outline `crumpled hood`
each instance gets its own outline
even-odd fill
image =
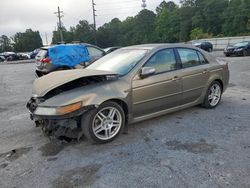
[[[33,84],[32,95],[38,97],[42,97],[47,93],[53,89],[54,89],[62,85],[81,78],[86,77],[94,76],[111,75],[117,75],[117,74],[113,72],[97,70],[85,69],[73,69],[75,70],[71,70],[59,71],[53,72],[49,74],[36,79]]]

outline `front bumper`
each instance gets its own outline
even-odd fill
[[[243,51],[224,51],[224,54],[230,56],[242,56],[243,55]]]
[[[81,125],[81,116],[93,109],[96,108],[95,105],[91,105],[83,107],[80,109],[70,113],[63,115],[50,115],[52,116],[44,115],[46,116],[41,115],[37,115],[34,113],[39,103],[42,99],[39,99],[31,98],[28,102],[26,106],[30,112],[30,119],[34,121],[36,126],[37,127],[41,127],[44,133],[48,136],[53,136],[57,138],[61,137],[65,137],[73,139],[78,139],[82,136]]]

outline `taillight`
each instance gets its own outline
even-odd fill
[[[40,62],[45,63],[50,63],[51,59],[50,61],[50,58],[44,58],[40,60]]]

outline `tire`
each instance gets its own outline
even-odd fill
[[[102,144],[110,142],[114,140],[120,133],[123,129],[125,125],[125,115],[123,110],[121,106],[113,101],[109,101],[102,104],[96,109],[94,109],[90,111],[86,114],[82,116],[81,123],[81,127],[84,135],[90,142],[95,143]],[[113,109],[113,115],[110,114],[112,109]],[[116,124],[114,127],[114,122],[116,122]],[[96,128],[96,130],[93,129]]]
[[[212,52],[212,48],[210,48],[209,47],[208,52]]]
[[[222,94],[222,88],[221,84],[217,81],[215,81],[211,83],[208,89],[203,102],[202,105],[205,108],[211,109],[216,107],[220,102]]]
[[[244,57],[248,55],[247,51],[245,49],[242,54]]]
[[[226,57],[230,57],[230,55],[229,54],[225,54]]]

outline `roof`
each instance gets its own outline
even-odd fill
[[[190,47],[192,48],[195,47],[189,44],[179,43],[159,43],[157,44],[145,44],[130,46],[122,48],[123,49],[140,49],[151,50],[163,48],[170,47],[187,47],[191,48]]]

